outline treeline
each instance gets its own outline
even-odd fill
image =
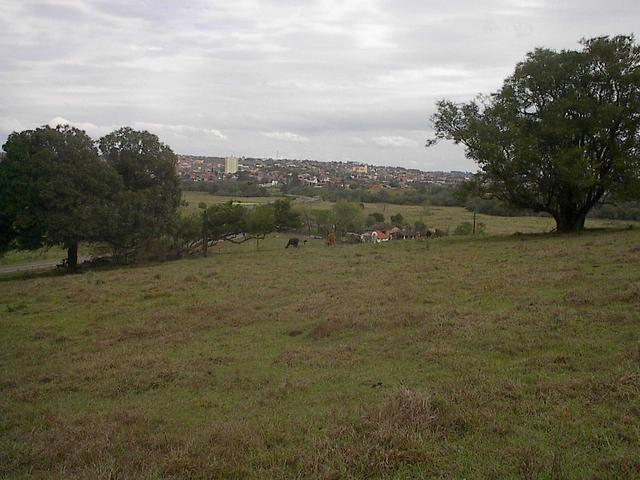
[[[544,212],[535,212],[529,209],[521,209],[515,208],[500,200],[493,199],[470,198],[463,201],[464,206],[470,211],[476,210],[477,213],[496,216],[549,216],[549,214]],[[589,214],[589,217],[594,218],[634,221],[640,221],[640,202],[627,201],[614,204],[606,204],[595,207]]]
[[[456,197],[454,188],[438,185],[423,185],[412,188],[404,189],[370,189],[358,187],[350,188],[321,188],[317,194],[324,200],[335,202],[339,200],[362,203],[385,203],[403,205],[422,205],[445,206],[462,206],[462,202]]]
[[[319,188],[294,182],[281,186],[281,193],[289,195],[306,196],[316,196],[325,201],[335,202],[342,201],[358,203],[383,203],[405,205],[458,206],[478,213],[496,216],[549,216],[544,212],[536,212],[532,210],[513,207],[506,202],[495,198],[481,198],[463,194],[460,187],[428,184],[417,184],[407,189],[378,189],[374,190],[354,184],[348,188],[323,186]],[[202,191],[223,196],[248,197],[262,197],[269,196],[269,191],[254,182],[245,180],[225,180],[218,182],[203,182],[183,181],[184,190]],[[640,202],[622,202],[617,204],[600,205],[590,212],[590,217],[622,220],[640,220]]]
[[[463,204],[467,210],[476,212],[482,214],[497,216],[513,217],[520,216],[548,216],[548,214],[543,212],[535,212],[529,209],[522,209],[513,207],[502,201],[494,198],[488,199],[473,197],[464,200]]]
[[[216,182],[198,182],[191,180],[182,180],[182,189],[189,191],[199,191],[222,196],[245,197],[266,197],[270,195],[266,188],[262,187],[254,181],[238,179],[226,179]]]
[[[640,202],[634,201],[629,201],[627,202],[622,202],[615,204],[607,204],[601,205],[593,209],[590,213],[590,217],[609,219],[636,221],[640,221]]]
[[[172,150],[151,133],[124,127],[94,141],[84,131],[66,125],[53,128],[45,126],[36,129],[12,133],[3,147],[6,153],[0,164],[0,253],[9,249],[31,249],[59,245],[67,250],[67,269],[76,269],[79,242],[101,242],[111,246],[115,256],[127,258],[150,240],[176,234],[179,228],[179,209],[181,202],[180,181],[176,174],[176,157]]]
[[[243,243],[249,240],[256,239],[256,248],[259,249],[259,241],[275,230],[295,229],[301,225],[301,214],[293,210],[290,199],[279,199],[270,204],[265,204],[254,207],[247,207],[237,204],[232,201],[208,206],[202,202],[199,206],[201,211],[182,217],[179,222],[177,243],[166,245],[165,251],[177,247],[177,254],[186,251],[194,251],[197,247],[206,257],[208,247],[220,241],[227,241],[233,243]]]

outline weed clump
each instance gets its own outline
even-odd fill
[[[314,475],[332,478],[340,478],[346,474],[363,478],[396,471],[406,465],[420,466],[422,471],[427,472],[438,452],[443,439],[450,435],[458,436],[468,430],[467,421],[457,413],[454,407],[444,402],[432,398],[419,391],[404,387],[400,387],[393,393],[381,405],[365,409],[359,420],[342,424],[323,438],[314,450],[315,454],[311,460]]]

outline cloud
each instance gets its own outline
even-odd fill
[[[293,142],[305,142],[309,141],[309,138],[305,136],[290,132],[280,132],[277,131],[273,132],[262,132],[262,135],[268,138],[277,140]]]
[[[403,148],[416,147],[420,144],[418,142],[412,139],[401,136],[379,136],[377,137],[373,137],[372,140],[375,144],[381,147],[388,148],[400,147]]]
[[[217,129],[195,127],[190,125],[183,125],[165,124],[145,122],[134,122],[134,128],[143,130],[147,130],[153,133],[155,131],[159,131],[172,133],[176,135],[188,137],[190,136],[203,135],[209,137],[214,137],[221,140],[228,140],[227,136]]]
[[[24,130],[25,128],[21,122],[14,118],[6,118],[2,117],[0,120],[0,135],[7,136],[12,133],[18,131]]]
[[[89,136],[95,139],[104,135],[116,129],[118,127],[108,126],[101,126],[94,124],[90,122],[84,122],[72,121],[67,119],[63,117],[58,116],[51,119],[47,124],[53,128],[59,125],[69,125],[85,131]]]
[[[464,102],[479,93],[496,91],[526,53],[537,47],[578,48],[578,38],[639,31],[640,2],[593,0],[488,0],[484,2],[433,0],[312,0],[297,2],[290,0],[193,0],[188,2],[111,0],[1,0],[0,58],[0,143],[10,131],[36,127],[57,116],[97,137],[126,124],[155,132],[178,153],[271,156],[286,149],[286,155],[328,160],[346,157],[370,163],[415,165],[422,163],[433,168],[474,168],[461,147],[422,149],[436,99],[447,98]]]

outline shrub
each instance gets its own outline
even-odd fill
[[[469,235],[473,233],[473,227],[471,223],[467,221],[460,223],[454,230],[454,235]]]
[[[474,233],[473,226],[471,222],[465,221],[458,225],[454,231],[453,235],[470,235]],[[476,223],[475,234],[481,234],[485,233],[486,229],[486,225],[481,222]]]

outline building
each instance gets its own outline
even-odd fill
[[[352,173],[361,174],[367,174],[368,172],[368,165],[364,164],[365,165],[359,165],[352,167]]]
[[[227,174],[234,174],[238,172],[239,167],[238,158],[233,156],[225,158],[224,164],[225,168],[224,173]]]

